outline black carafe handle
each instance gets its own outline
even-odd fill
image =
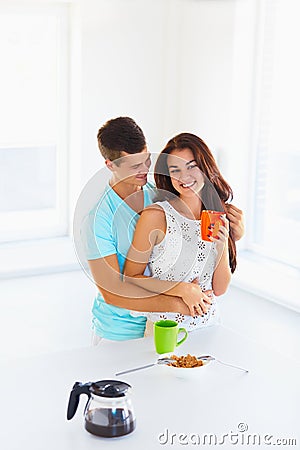
[[[79,402],[79,398],[81,394],[87,394],[89,399],[91,396],[90,390],[89,390],[92,383],[89,383],[83,384],[77,381],[74,385],[70,394],[67,412],[67,420],[68,420],[72,419],[76,412],[78,407]]]

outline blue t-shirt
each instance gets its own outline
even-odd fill
[[[110,186],[107,186],[98,203],[83,220],[81,231],[81,235],[87,260],[92,260],[116,254],[119,263],[120,271],[122,274],[127,254],[132,241],[139,214],[126,204]],[[111,305],[106,303],[102,295],[99,292],[96,298],[95,298],[92,311],[93,315],[93,324],[96,334],[104,338],[114,340],[123,340],[139,338],[144,336],[146,321],[145,316],[133,317],[129,310]],[[152,184],[148,183],[143,187],[144,197],[144,207],[152,204],[155,193],[155,189]]]

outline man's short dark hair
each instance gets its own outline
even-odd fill
[[[146,141],[143,132],[133,119],[126,117],[117,117],[119,118],[112,119],[106,122],[99,130],[97,136],[99,149],[103,157],[112,161],[116,160],[121,157],[121,152],[123,151],[130,154],[140,153],[146,146]]]

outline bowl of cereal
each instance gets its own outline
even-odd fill
[[[164,371],[164,372],[176,377],[180,378],[191,379],[198,378],[202,374],[206,372],[207,367],[211,362],[211,360],[202,360],[192,355],[189,354],[180,356],[174,355],[170,356],[169,363],[160,365]]]

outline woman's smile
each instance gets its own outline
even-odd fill
[[[184,188],[192,188],[196,183],[196,179],[195,181],[188,183],[181,183],[180,185]]]
[[[204,178],[202,173],[195,160],[194,156],[192,152],[188,147],[179,151],[175,150],[168,155],[168,167],[171,180],[173,186],[179,194],[185,193],[189,195],[192,193],[199,192],[202,188],[204,184]]]

